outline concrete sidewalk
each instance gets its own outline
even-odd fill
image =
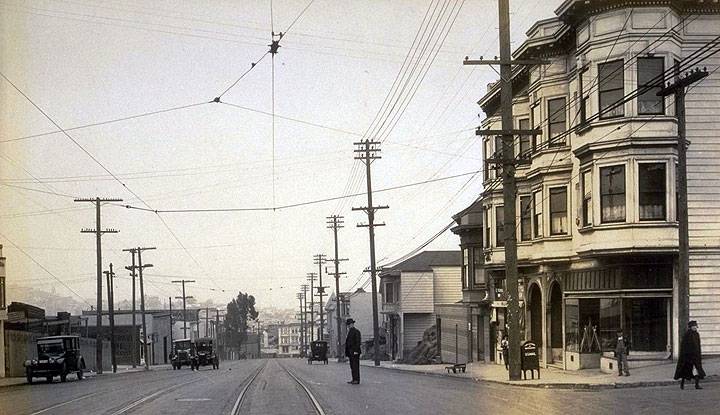
[[[84,372],[84,378],[90,378],[98,376],[111,376],[129,373],[135,373],[144,371],[144,367],[140,366],[134,368],[130,365],[118,365],[117,372],[113,373],[111,368],[104,370],[103,374],[99,375],[95,371],[89,370]],[[6,378],[0,378],[0,388],[26,384],[28,383],[25,377],[8,377]],[[150,366],[150,371],[172,370],[172,365],[156,365],[154,366]],[[34,383],[40,383],[45,382],[40,378],[36,378]],[[71,378],[76,375],[70,374]]]
[[[577,389],[602,389],[640,387],[658,386],[678,384],[673,378],[676,361],[661,361],[657,364],[631,369],[631,376],[620,376],[604,373],[597,369],[588,369],[577,371],[566,371],[554,368],[540,369],[540,379],[532,379],[517,381],[508,381],[508,371],[502,365],[478,363],[468,363],[465,373],[447,373],[446,364],[424,365],[415,365],[399,364],[383,361],[380,367],[387,369],[416,372],[429,375],[462,378],[470,380],[492,382],[527,387]],[[703,367],[707,375],[704,382],[720,381],[720,358],[708,358],[703,361]],[[362,360],[360,365],[374,367],[374,362],[369,360]]]

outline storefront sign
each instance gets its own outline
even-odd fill
[[[539,380],[540,376],[539,360],[537,344],[531,341],[527,341],[522,344],[521,349],[521,369],[523,373],[524,378],[527,379],[527,375],[526,371],[530,370],[531,372],[532,379],[534,379],[534,371],[537,370]]]

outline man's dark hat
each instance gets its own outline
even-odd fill
[[[693,321],[689,321],[688,326],[689,327],[693,327],[693,326],[697,327],[698,325],[697,321],[691,320]]]
[[[347,325],[355,323],[355,320],[351,319],[353,318],[348,318],[346,321],[346,323]]]

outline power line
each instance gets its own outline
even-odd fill
[[[320,199],[292,204],[283,205],[275,207],[228,208],[189,209],[178,209],[158,210],[128,205],[123,206],[128,209],[158,213],[189,213],[212,212],[232,212],[255,211],[268,211],[281,210],[321,203],[364,195],[366,193],[358,193],[354,194]],[[481,172],[480,170],[470,172],[449,176],[385,188],[382,189],[372,190],[376,193],[389,191],[436,182],[443,181],[470,175],[475,175]]]

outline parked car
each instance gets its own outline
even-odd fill
[[[200,366],[212,365],[213,369],[219,369],[219,360],[213,345],[213,339],[205,337],[206,338],[199,338],[195,340],[195,356],[193,360],[194,368],[199,370]]]
[[[61,382],[66,382],[68,374],[75,373],[79,381],[83,378],[83,372],[85,368],[85,362],[80,352],[79,336],[55,336],[39,338],[36,342],[37,352],[37,358],[28,360],[24,363],[27,382],[32,383],[35,377],[44,377],[48,383],[52,382],[54,376],[60,376]]]
[[[173,341],[171,359],[171,363],[174,370],[178,370],[182,368],[183,365],[189,366],[194,370],[194,364],[193,360],[195,355],[195,345],[191,339],[179,339]]]

